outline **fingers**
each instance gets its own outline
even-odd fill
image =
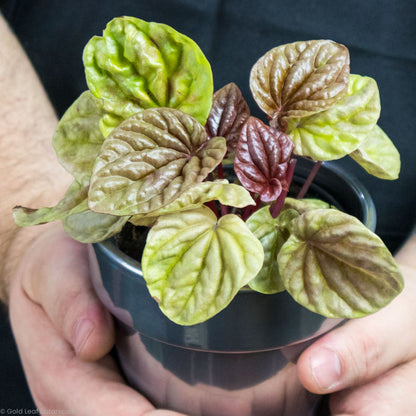
[[[399,364],[407,362],[416,357],[416,333],[412,316],[416,313],[416,306],[414,301],[416,293],[416,286],[414,279],[408,278],[406,282],[405,290],[387,307],[375,314],[362,319],[352,320],[318,340],[301,355],[298,362],[298,375],[303,385],[313,393],[324,394],[333,392],[364,383],[386,372]],[[403,269],[404,274],[413,272]]]
[[[112,347],[114,343],[114,330],[111,316],[96,296],[89,277],[87,246],[74,241],[59,229],[55,228],[54,230],[42,235],[28,253],[27,258],[18,271],[24,290],[30,299],[39,304],[57,329],[73,347],[79,357],[86,360],[96,360],[105,355]]]
[[[10,310],[10,316],[12,325],[22,362],[33,397],[39,409],[58,410],[81,416],[109,415],[114,416],[145,416],[173,416],[178,414],[174,412],[156,411],[146,399],[124,384],[122,378],[115,370],[115,366],[108,356],[98,362],[87,362],[79,359],[68,342],[64,339],[51,322],[43,309],[28,298],[16,282],[12,287]]]

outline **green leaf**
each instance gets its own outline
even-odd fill
[[[192,325],[207,320],[225,308],[232,300],[240,288],[247,284],[259,271],[263,262],[263,252],[262,245],[240,218],[232,214],[225,215],[218,220],[209,208],[203,207],[196,210],[162,216],[149,233],[142,259],[143,274],[150,292],[157,301],[163,313],[171,320],[181,325]]]
[[[147,213],[160,208],[171,202],[192,186],[203,181],[207,176],[222,160],[226,151],[225,139],[218,137],[208,140],[205,130],[194,118],[180,111],[168,108],[158,108],[145,110],[132,116],[112,131],[105,141],[94,166],[89,193],[89,208],[94,211],[114,215],[126,216]]]
[[[287,210],[283,212],[276,218],[272,217],[269,206],[265,206],[257,211],[249,217],[246,223],[251,232],[260,240],[264,250],[264,260],[263,267],[255,278],[249,282],[250,288],[256,291],[267,294],[277,293],[285,290],[278,268],[277,255],[285,241],[290,237],[290,223],[300,215],[295,210]]]
[[[349,155],[369,173],[382,179],[393,180],[397,179],[399,175],[401,164],[399,152],[386,134],[380,127],[376,125],[358,149],[357,149]]]
[[[105,113],[102,106],[102,101],[97,99],[87,90],[69,107],[59,122],[53,137],[53,145],[60,162],[65,168],[69,172],[81,183],[87,183],[91,174],[94,162],[99,153],[104,138],[100,131],[99,124],[101,119]]]
[[[206,58],[196,43],[186,36],[166,25],[152,22],[148,22],[132,17],[119,17],[109,22],[101,37],[93,37],[85,47],[83,57],[88,86],[95,96],[104,100],[106,110],[125,119],[143,109],[154,107],[169,107],[179,109],[195,117],[201,124],[205,124],[212,104],[213,84],[211,68]]]
[[[258,60],[252,69],[250,77],[250,87],[254,98],[262,110],[266,112],[271,120],[271,126],[285,130],[287,119],[293,117],[304,117],[328,109],[336,103],[346,94],[349,74],[349,53],[346,47],[329,40],[310,40],[297,42],[279,46],[271,50]]]
[[[170,213],[177,212],[199,208],[205,203],[210,201],[217,200],[224,205],[240,208],[250,205],[256,205],[250,194],[246,189],[239,185],[235,184],[229,184],[227,180],[219,180],[212,182],[204,182],[194,185],[169,204],[157,210],[145,214],[133,216],[129,221],[135,225],[149,225],[149,220],[143,220],[152,217],[156,217]]]
[[[120,232],[129,219],[129,216],[121,217],[105,214],[101,214],[88,210],[83,212],[77,213],[66,217],[63,221],[64,230],[73,238],[83,243],[96,243],[107,239]]]
[[[312,198],[297,199],[289,197],[286,197],[284,203],[282,210],[283,211],[288,209],[292,209],[296,211],[300,214],[302,214],[308,211],[316,209],[327,209],[331,207],[329,204],[321,200]]]
[[[380,114],[380,99],[377,84],[372,78],[355,75],[350,75],[350,79],[347,96],[336,105],[328,110],[308,117],[288,120],[287,132],[295,144],[295,154],[322,161],[338,159],[350,153],[359,147],[376,124]]]
[[[333,209],[317,209],[305,213],[294,221],[292,235],[283,246],[278,255],[279,269],[286,289],[298,303],[313,311],[328,317],[358,318],[375,312],[389,303],[403,289],[403,278],[392,256],[379,237],[366,228],[358,219]]]
[[[38,209],[34,209],[18,206],[13,209],[13,215],[15,223],[19,226],[31,226],[50,222],[63,219],[69,215],[82,212],[88,210],[87,201],[88,187],[74,181],[67,191],[63,199],[54,207],[46,207]]]

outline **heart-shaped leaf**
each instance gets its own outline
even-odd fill
[[[143,109],[154,107],[170,107],[179,109],[195,117],[201,124],[205,124],[212,104],[213,84],[211,68],[203,53],[195,42],[167,25],[145,21],[132,17],[119,17],[109,22],[101,37],[93,37],[85,47],[83,57],[88,86],[95,96],[104,100],[106,110],[119,116],[124,119]]]
[[[350,153],[359,147],[377,123],[380,113],[380,99],[377,84],[372,78],[355,75],[351,75],[347,96],[332,108],[323,112],[305,118],[289,120],[287,132],[295,144],[295,154],[322,161],[338,159]]]
[[[242,129],[238,146],[234,162],[234,168],[237,176],[243,186],[247,189],[252,192],[258,193],[263,202],[270,202],[276,200],[283,190],[288,190],[288,184],[286,180],[286,175],[293,148],[293,144],[290,138],[285,134],[271,127],[267,126],[258,119],[251,116]]]
[[[369,173],[382,179],[393,180],[397,179],[399,175],[401,165],[399,152],[384,131],[380,127],[376,125],[370,132],[360,147],[349,155]]]
[[[53,137],[53,145],[59,160],[66,170],[72,174],[78,182],[87,184],[92,171],[94,162],[99,153],[104,138],[100,131],[99,124],[101,118],[105,115],[105,111],[103,110],[102,101],[96,98],[87,90],[69,107],[59,122]]]
[[[250,109],[243,97],[240,90],[235,83],[230,83],[214,93],[212,108],[206,123],[206,127],[209,137],[221,136],[226,138],[228,153],[233,153],[236,149],[242,127],[248,119],[250,115]]]
[[[247,284],[259,271],[263,262],[263,252],[262,245],[240,218],[232,214],[225,215],[218,220],[209,208],[203,207],[196,210],[162,216],[149,233],[142,259],[143,274],[151,295],[157,300],[162,311],[169,319],[181,325],[190,325],[205,321],[224,309],[232,300],[240,288]]]
[[[67,191],[63,199],[54,207],[46,207],[38,209],[34,209],[18,206],[13,209],[13,215],[15,223],[19,226],[31,226],[50,222],[63,219],[69,215],[82,212],[88,209],[87,203],[88,187],[74,181]]]
[[[210,201],[217,200],[224,205],[240,208],[250,205],[255,205],[255,203],[247,190],[241,186],[236,184],[229,184],[227,180],[220,180],[212,182],[204,182],[194,185],[169,204],[157,210],[145,214],[133,216],[129,221],[135,225],[140,225],[149,224],[148,217],[156,217],[170,213],[194,209],[200,207],[205,203]]]
[[[373,313],[388,304],[403,289],[403,280],[397,265],[392,256],[381,240],[357,219],[339,211],[331,209],[317,209],[305,213],[295,220],[293,226],[293,233],[283,246],[278,255],[279,270],[286,288],[296,301],[310,310],[328,317],[357,318]]]
[[[116,128],[106,139],[94,166],[89,193],[89,207],[93,211],[123,216],[147,213],[167,205],[196,183],[202,182],[207,176],[222,160],[226,151],[225,139],[219,137],[208,140],[205,130],[194,118],[180,111],[168,108],[147,109],[129,118]]]
[[[252,280],[249,283],[250,288],[256,291],[267,294],[277,293],[286,290],[280,276],[277,260],[277,256],[282,246],[290,236],[291,222],[300,215],[296,211],[288,209],[284,211],[276,218],[272,217],[269,206],[265,206],[250,216],[246,222],[248,227],[260,241],[264,250],[264,261],[263,266],[258,275]]]
[[[329,40],[313,40],[309,41],[302,41],[276,47],[268,52],[256,62],[252,69],[250,77],[250,87],[254,98],[262,110],[272,119],[271,126],[285,129],[287,118],[307,116],[328,109],[340,100],[346,93],[348,84],[349,66],[349,53],[346,47]]]

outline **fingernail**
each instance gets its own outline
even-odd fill
[[[76,352],[81,352],[84,347],[87,340],[92,331],[93,331],[94,325],[92,321],[84,318],[84,319],[79,320],[79,321],[76,325],[75,329],[74,346]]]
[[[330,390],[337,386],[341,381],[341,368],[339,359],[336,353],[330,349],[322,348],[319,352],[312,356],[311,361],[311,366],[312,374],[316,382],[321,389],[326,390]]]

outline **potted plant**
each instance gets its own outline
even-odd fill
[[[329,40],[304,41],[275,47],[254,64],[250,77],[250,87],[257,103],[267,115],[268,124],[253,116],[237,85],[230,83],[213,94],[213,79],[210,66],[199,47],[191,40],[168,26],[130,17],[112,19],[101,37],[93,37],[86,46],[83,57],[88,87],[61,118],[52,141],[59,159],[75,180],[56,207],[35,209],[15,207],[14,221],[23,227],[61,219],[66,232],[81,242],[94,243],[93,278],[98,295],[119,321],[118,345],[122,367],[129,381],[158,404],[195,415],[257,415],[276,414],[304,415],[313,408],[314,397],[301,390],[291,363],[308,340],[346,319],[361,317],[383,308],[402,290],[403,280],[394,259],[381,240],[362,223],[375,227],[371,203],[362,200],[364,189],[325,162],[349,155],[373,175],[386,179],[397,178],[401,162],[396,148],[377,124],[380,113],[380,101],[376,82],[368,77],[350,74],[348,48]],[[350,204],[358,206],[356,212],[342,212]],[[336,185],[331,191],[325,183],[326,177]],[[333,191],[346,198],[330,199]],[[119,249],[134,253],[135,260]],[[360,220],[349,214],[365,214]],[[349,189],[338,189],[344,181]],[[293,401],[286,393],[289,384]]]

